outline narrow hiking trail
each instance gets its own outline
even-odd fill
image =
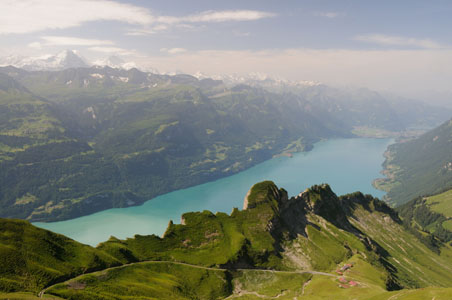
[[[75,279],[85,275],[100,272],[107,272],[114,269],[118,269],[141,264],[169,264],[180,265],[195,268],[214,271],[236,271],[267,272],[271,273],[292,274],[306,274],[321,275],[333,277],[337,277],[338,276],[329,273],[310,270],[298,271],[284,271],[264,269],[226,269],[222,268],[208,267],[196,265],[181,262],[169,261],[142,261],[138,262],[130,263],[119,266],[112,267],[101,270],[86,273],[79,275],[75,277],[62,282],[51,285],[45,288],[38,293],[38,298],[43,298],[45,292],[53,287],[58,284],[64,283]]]

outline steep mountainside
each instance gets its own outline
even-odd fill
[[[309,103],[309,111],[316,115],[330,115],[330,122],[353,128],[355,133],[368,136],[378,129],[387,135],[389,132],[420,128],[431,128],[450,118],[452,111],[443,107],[437,107],[428,105],[423,102],[389,95],[383,95],[377,92],[366,89],[338,89],[318,83],[308,82],[297,82],[283,81],[267,78],[263,80],[245,80],[244,82],[253,86],[259,86],[276,93],[291,93],[300,97]]]
[[[83,273],[102,269],[120,264],[118,260],[103,252],[81,244],[61,235],[37,228],[25,221],[19,220],[0,219],[0,290],[5,292],[12,291],[38,291],[45,286],[53,283],[62,281]]]
[[[6,292],[36,292],[45,287],[42,293],[55,295],[64,299],[125,299],[129,297],[167,299],[258,299],[263,298],[293,299],[304,295],[308,299],[386,299],[391,296],[403,297],[408,291],[400,288],[425,288],[421,290],[410,290],[411,300],[428,296],[445,299],[452,294],[450,288],[452,281],[452,251],[450,247],[439,242],[434,246],[405,230],[395,212],[384,203],[370,196],[357,193],[337,197],[327,185],[315,186],[290,199],[285,191],[267,180],[253,186],[246,198],[244,210],[235,210],[229,215],[223,213],[197,212],[183,214],[180,225],[170,223],[164,237],[140,236],[125,240],[111,239],[95,248],[84,246],[63,237],[35,227],[23,221],[2,220],[0,245],[2,250],[15,255],[16,259],[3,261],[4,266],[0,269],[1,289]],[[26,269],[28,278],[38,284],[28,285],[21,280],[24,273]],[[59,271],[57,278],[44,275],[55,268]],[[83,272],[90,272],[94,269],[105,269],[101,271],[74,277]],[[25,267],[16,267],[15,262],[26,261]],[[70,277],[74,278],[60,284],[52,284]],[[38,260],[36,269],[29,267]],[[120,263],[120,267],[108,267]]]
[[[398,207],[397,209],[406,224],[415,228],[415,229],[430,233],[445,242],[452,241],[452,190],[450,190],[440,194],[428,197],[420,197],[412,200]]]
[[[391,204],[399,205],[421,196],[433,195],[452,188],[452,119],[416,139],[391,145],[386,154],[387,159],[384,164],[386,178],[376,181],[376,186],[388,192],[386,197]]]

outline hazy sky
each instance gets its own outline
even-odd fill
[[[34,56],[52,54],[65,49],[77,49],[88,61],[112,55],[119,55],[125,59],[163,71],[181,71],[192,73],[199,71],[207,74],[260,72],[293,80],[314,80],[335,85],[362,86],[380,90],[396,91],[407,94],[423,90],[452,91],[452,1],[437,1],[393,0],[389,1],[303,0],[284,1],[268,0],[231,0],[225,1],[203,0],[118,1],[88,0],[0,0],[0,56],[15,54]]]

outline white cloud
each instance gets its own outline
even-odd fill
[[[251,36],[251,33],[250,32],[234,31],[233,30],[233,34],[238,37],[247,37]]]
[[[169,26],[164,24],[160,24],[149,28],[138,28],[129,30],[126,34],[126,35],[133,36],[145,36],[155,34],[159,32],[166,31],[169,27]]]
[[[52,29],[65,29],[80,26],[86,22],[101,21],[116,21],[143,26],[144,29],[131,30],[127,35],[147,35],[168,29],[168,25],[179,25],[183,23],[203,23],[237,21],[251,21],[275,16],[275,14],[267,12],[252,10],[205,11],[201,13],[178,17],[170,16],[153,16],[147,8],[110,0],[0,0],[0,34],[20,34],[36,32]]]
[[[313,15],[316,16],[324,17],[329,18],[335,18],[340,16],[344,16],[344,13],[336,12],[314,12]]]
[[[181,18],[182,22],[189,22],[193,23],[202,22],[215,22],[238,21],[252,21],[276,16],[275,14],[267,12],[251,10],[227,10],[225,11],[207,11],[197,14]]]
[[[96,52],[98,52],[110,54],[121,55],[135,55],[136,53],[135,51],[122,48],[118,47],[108,47],[97,46],[93,47],[90,47],[87,49]]]
[[[206,11],[196,14],[181,17],[167,16],[159,16],[155,18],[156,25],[152,27],[147,27],[139,29],[133,29],[127,32],[126,35],[133,36],[142,36],[151,35],[159,32],[168,30],[170,26],[185,29],[193,29],[197,27],[191,24],[204,23],[234,22],[247,21],[253,21],[265,18],[275,17],[277,14],[262,11],[250,10],[226,10],[224,11]]]
[[[38,49],[36,50],[42,49],[42,44],[39,42],[31,42],[33,43],[29,43],[27,46],[31,48]]]
[[[261,19],[266,18],[275,17],[276,14],[267,12],[252,10],[226,10],[224,11],[205,11],[200,13],[182,17],[164,16],[157,17],[156,21],[160,23],[168,24],[187,23],[212,23],[234,21],[252,21]]]
[[[132,24],[139,24],[144,25],[152,23],[154,19],[147,9],[129,4],[123,4],[115,1],[99,0],[22,0],[18,1],[12,0],[2,0],[0,3],[0,34],[16,34],[36,32],[48,29],[62,29],[79,26],[83,23],[87,22],[104,20],[126,22]]]
[[[372,43],[383,45],[394,46],[409,46],[419,48],[431,49],[435,49],[446,48],[446,46],[439,43],[430,39],[420,39],[397,36],[393,36],[380,34],[371,34],[369,35],[363,35],[357,36],[353,39],[357,40]]]
[[[90,46],[109,45],[113,45],[114,43],[115,42],[109,40],[87,39],[74,37],[62,36],[41,36],[43,37],[39,37],[44,41],[45,41],[44,45],[49,46]]]
[[[165,52],[171,54],[178,54],[182,53],[187,52],[187,49],[183,48],[169,48],[171,49],[165,48],[161,48],[160,50],[161,52]]]

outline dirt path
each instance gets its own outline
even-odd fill
[[[140,262],[130,263],[119,266],[107,268],[102,270],[85,273],[70,279],[63,282],[57,283],[47,287],[42,290],[38,293],[38,298],[43,298],[46,291],[58,284],[70,281],[82,276],[98,272],[107,272],[114,269],[118,269],[140,264],[170,264],[186,266],[200,269],[216,271],[232,271],[231,269],[227,269],[211,267],[207,267],[180,262],[170,261],[142,261]],[[329,276],[334,277],[338,276],[328,273],[315,271],[311,270],[297,271],[283,271],[263,269],[233,269],[237,271],[266,272],[272,273],[293,274],[308,274]]]
[[[311,281],[311,279],[307,281],[303,284],[302,291],[302,297],[305,293],[305,289],[307,286]]]

